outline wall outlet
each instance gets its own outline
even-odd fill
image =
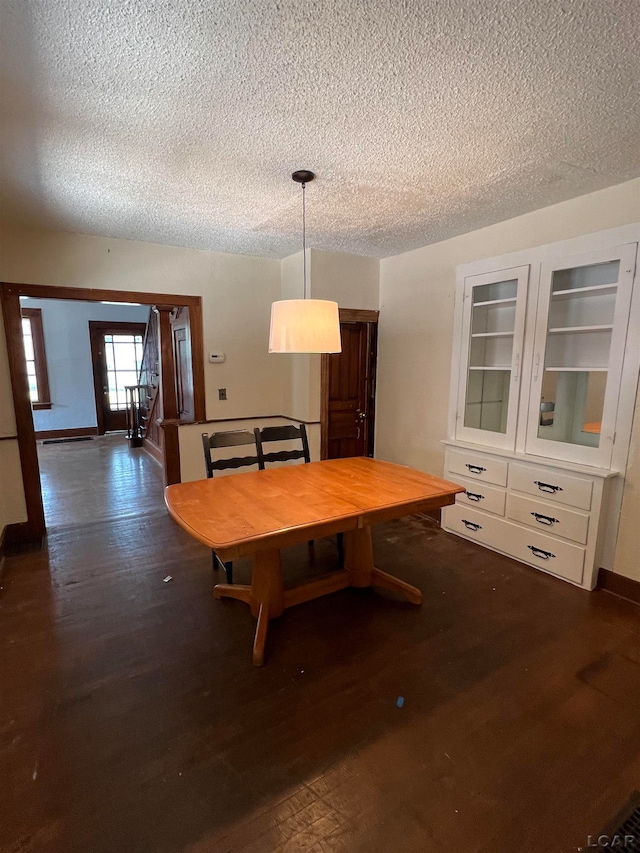
[[[227,400],[227,389],[225,388],[219,388],[218,390],[219,400]]]

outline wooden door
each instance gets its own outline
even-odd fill
[[[176,386],[178,417],[182,420],[195,421],[194,389],[191,356],[191,343],[189,309],[185,308],[178,308],[171,322],[173,338],[176,378]]]
[[[89,321],[98,432],[101,435],[109,431],[126,430],[126,397],[125,386],[137,385],[146,324],[109,321]]]
[[[322,458],[339,458],[355,456],[373,456],[374,438],[375,371],[377,351],[377,323],[360,320],[343,320],[341,311],[342,353],[323,355],[322,409]]]

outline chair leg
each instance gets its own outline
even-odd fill
[[[228,585],[233,583],[233,563],[234,562],[230,561],[226,563],[218,558],[214,551],[211,551],[212,555],[213,569],[217,572],[220,566],[225,570]]]

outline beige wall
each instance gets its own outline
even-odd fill
[[[640,217],[640,180],[635,180],[407,253],[382,260],[380,264],[380,322],[376,438],[376,456],[438,474],[443,472],[443,448],[441,442],[446,436],[452,342],[455,272],[457,265],[636,222]],[[640,462],[640,428],[635,424],[631,463],[624,495],[621,526],[614,570],[640,580],[640,561],[633,526],[640,514]]]
[[[314,298],[336,301],[343,308],[377,310],[379,306],[379,261],[375,258],[310,249],[309,253],[310,259],[310,295]]]
[[[3,227],[0,231],[0,280],[9,282],[202,296],[205,351],[216,349],[227,353],[224,364],[210,364],[205,360],[206,407],[208,417],[231,418],[282,414],[283,384],[280,365],[267,351],[271,302],[280,297],[280,260],[232,255],[68,233],[39,231]],[[14,442],[0,442],[4,446],[1,458],[0,501],[2,525],[26,520],[20,476],[15,476],[16,451],[10,449]],[[0,434],[15,434],[15,427],[8,375],[5,340],[0,340]],[[218,387],[227,387],[227,401],[218,401]]]
[[[341,308],[378,310],[379,301],[379,262],[375,259],[365,257],[310,249],[307,253],[307,266],[310,298],[337,301]],[[283,413],[305,420],[317,421],[320,416],[320,355],[289,355],[273,354],[272,358],[284,359],[283,368],[288,378],[283,391]],[[283,259],[281,269],[282,299],[303,298],[303,257],[301,253]]]
[[[176,247],[58,232],[32,231],[3,228],[0,232],[0,278],[4,281],[37,284],[193,295],[202,296],[205,350],[217,349],[227,353],[224,364],[205,364],[207,417],[230,417],[281,413],[281,378],[277,365],[270,359],[267,351],[270,305],[280,295],[280,262],[276,260],[201,251]],[[218,401],[218,387],[227,387],[227,401]]]

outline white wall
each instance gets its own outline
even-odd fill
[[[433,245],[382,260],[380,264],[380,311],[376,443],[376,456],[440,475],[443,471],[443,448],[441,442],[447,435],[447,418],[452,345],[455,269],[460,264],[541,245],[635,222],[640,218],[640,180],[635,180],[550,207]],[[614,570],[640,579],[640,559],[633,538],[633,517],[640,518],[640,472],[637,461],[630,466],[623,500],[622,517]],[[632,444],[632,457],[637,460],[640,449],[640,431],[636,422]]]
[[[123,305],[107,305],[93,302],[66,300],[26,298],[21,300],[22,307],[41,309],[52,409],[33,411],[34,426],[36,431],[59,430],[97,426],[97,421],[89,330],[89,321],[148,322],[149,306]]]

